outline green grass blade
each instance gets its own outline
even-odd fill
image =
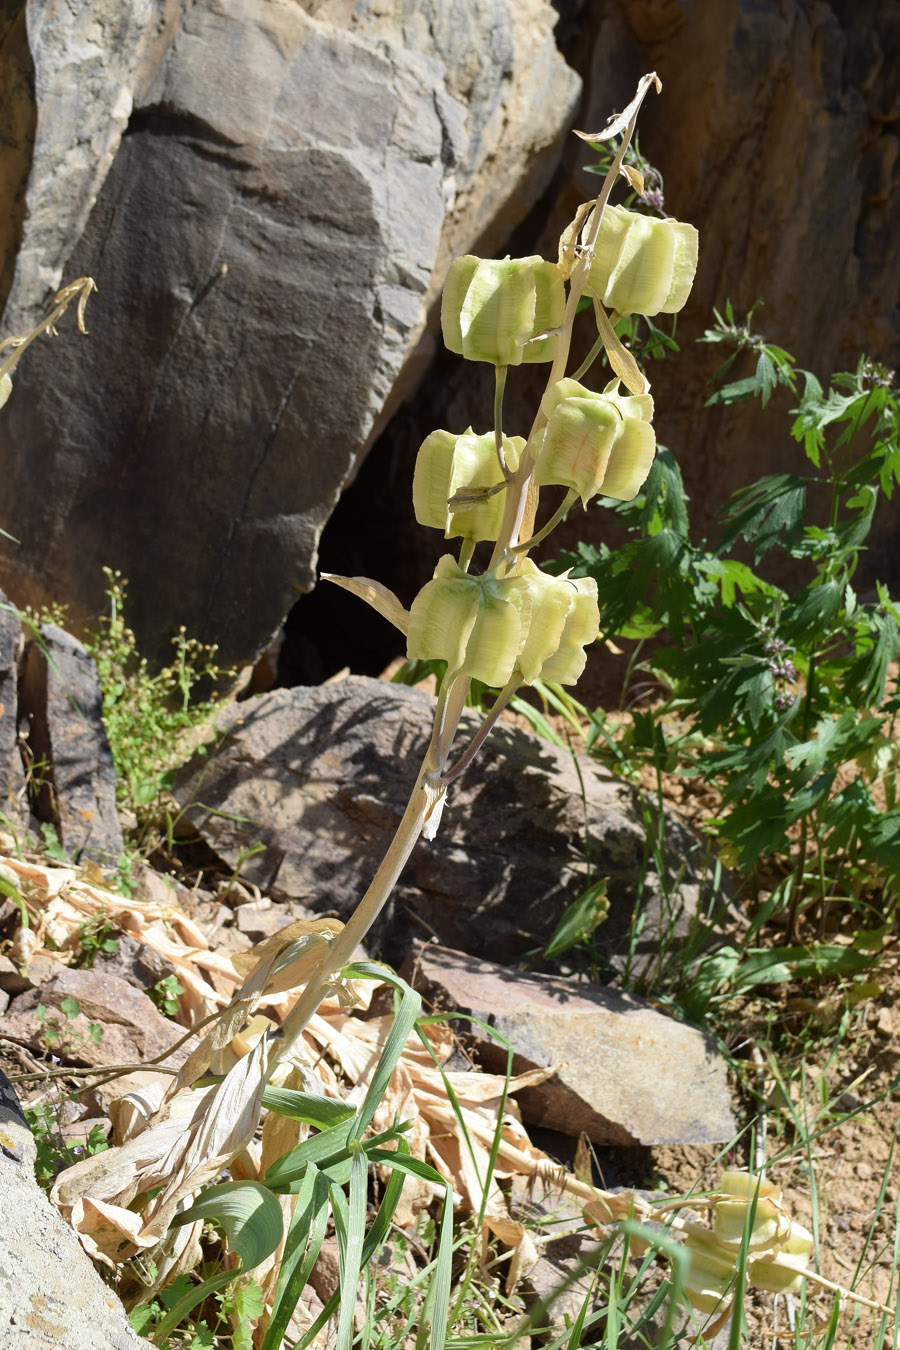
[[[324,1130],[348,1120],[356,1114],[355,1108],[346,1103],[330,1098],[297,1090],[267,1086],[264,1090],[262,1102],[263,1106],[279,1114],[305,1123],[319,1130]]]
[[[301,1185],[288,1231],[273,1303],[273,1312],[260,1350],[279,1350],[294,1311],[320,1252],[326,1235],[329,1212],[329,1195],[328,1180],[310,1163]]]
[[[412,1032],[421,1009],[421,997],[391,971],[374,963],[360,962],[344,968],[343,974],[348,978],[368,978],[390,983],[401,995],[400,1004],[395,1013],[393,1022],[352,1130],[352,1138],[359,1140],[370,1123],[385,1094],[388,1084],[408,1038]]]
[[[353,1117],[306,1139],[270,1166],[263,1180],[265,1184],[274,1190],[288,1189],[291,1184],[299,1180],[310,1163],[319,1165],[339,1156],[346,1148],[353,1122]]]
[[[200,1284],[191,1287],[174,1305],[159,1324],[153,1334],[153,1341],[159,1346],[165,1346],[169,1336],[189,1313],[213,1293],[235,1279],[240,1272],[234,1269],[219,1272]]]
[[[389,1151],[366,1149],[369,1162],[384,1165],[403,1173],[422,1178],[444,1190],[444,1200],[439,1228],[438,1244],[434,1277],[426,1299],[424,1314],[431,1326],[430,1350],[443,1350],[446,1338],[449,1314],[453,1239],[452,1222],[452,1197],[449,1185],[436,1169],[416,1158]]]
[[[335,1350],[351,1350],[354,1332],[354,1312],[362,1262],[367,1204],[368,1159],[362,1145],[351,1139],[351,1164],[348,1202],[343,1233],[338,1229],[339,1245],[341,1302]],[[343,1203],[343,1193],[331,1187],[332,1208],[336,1218],[343,1208],[342,1203],[336,1203],[338,1193]]]

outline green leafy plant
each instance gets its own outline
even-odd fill
[[[157,981],[148,991],[150,997],[160,1011],[166,1016],[172,1018],[177,1015],[180,1005],[180,997],[186,991],[176,975],[172,974]]]
[[[687,494],[673,453],[661,450],[640,496],[632,503],[612,504],[631,536],[621,549],[582,545],[559,562],[597,580],[605,633],[637,641],[627,678],[648,677],[655,697],[651,712],[637,709],[618,742],[627,757],[717,785],[723,809],[710,826],[721,857],[751,881],[773,860],[783,869],[766,913],[787,907],[791,934],[804,911],[823,925],[828,913],[850,906],[863,926],[879,926],[895,912],[900,818],[895,793],[897,696],[889,688],[889,669],[900,651],[900,611],[879,582],[874,600],[858,595],[852,583],[880,495],[889,496],[900,475],[900,406],[885,371],[862,358],[855,372],[836,375],[826,390],[782,349],[753,336],[749,321],[737,326],[730,305],[704,339],[736,346],[718,374],[722,378],[742,351],[755,357],[754,373],[720,388],[712,399],[727,403],[754,395],[764,404],[779,386],[796,398],[790,434],[803,447],[810,469],[768,476],[735,493],[723,516],[723,533],[712,546],[691,537]],[[808,581],[789,592],[743,560],[738,551],[745,540],[757,564],[780,550],[807,570]],[[588,742],[597,753],[608,753],[608,717],[598,712]],[[826,504],[823,524],[813,523],[806,505],[814,495]]]
[[[103,911],[81,922],[78,931],[78,949],[79,963],[86,969],[92,968],[96,957],[101,954],[111,955],[119,950],[119,940],[114,926]]]
[[[173,781],[175,769],[184,759],[184,737],[210,719],[219,701],[215,688],[233,675],[215,662],[216,649],[187,636],[182,628],[173,640],[174,654],[171,663],[153,674],[146,659],[140,655],[134,631],[125,623],[126,579],[117,571],[105,567],[109,608],[97,631],[87,638],[86,647],[96,663],[103,693],[103,718],[110,742],[117,778],[117,798],[120,808],[133,813],[146,846],[155,842],[164,798]],[[197,697],[200,688],[213,689],[204,697]]]
[[[62,1133],[62,1108],[66,1099],[61,1098],[55,1105],[44,1103],[26,1109],[25,1114],[32,1132],[36,1148],[35,1169],[36,1180],[47,1190],[60,1171],[82,1158],[105,1151],[108,1146],[104,1129],[98,1124],[93,1126],[82,1141],[67,1140]]]
[[[83,1039],[83,1034],[80,1029],[72,1025],[81,1013],[82,1009],[80,1002],[72,997],[65,997],[60,1004],[60,1010],[63,1015],[62,1019],[55,1015],[42,1003],[37,1004],[36,1015],[42,1026],[42,1037],[48,1048],[70,1050],[77,1046],[77,1042]],[[104,1026],[100,1023],[88,1021],[87,1034],[94,1043],[99,1043],[104,1035]]]
[[[40,826],[40,832],[43,850],[47,857],[59,862],[66,863],[70,861],[61,843],[56,826],[50,822],[42,822]]]

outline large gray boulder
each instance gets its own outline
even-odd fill
[[[359,676],[320,687],[277,690],[237,705],[223,720],[217,748],[190,763],[175,791],[183,810],[182,829],[195,829],[228,865],[274,898],[298,900],[314,911],[348,917],[371,880],[403,811],[430,735],[435,699],[420,691]],[[419,842],[373,935],[374,946],[398,962],[412,939],[431,932],[446,946],[505,963],[546,944],[566,906],[598,877],[609,877],[610,914],[596,936],[611,958],[621,960],[628,948],[632,917],[645,872],[647,836],[636,791],[586,758],[579,759],[518,728],[502,724],[495,728],[476,760],[450,791],[436,840]],[[703,844],[669,811],[664,822],[668,849],[665,886],[650,866],[643,889],[645,928],[635,935],[635,955],[643,961],[658,951],[661,931],[671,942],[695,907],[702,882]],[[468,712],[458,741],[461,749],[479,722]]]
[[[34,1177],[35,1144],[11,1085],[0,1071],[0,1342],[5,1350],[148,1350],[150,1343],[134,1333],[122,1305],[91,1264],[76,1235],[40,1189]]]
[[[101,608],[104,563],[130,578],[130,616],[150,659],[163,660],[177,626],[219,646],[224,663],[252,660],[279,626],[295,593],[312,585],[319,533],[391,398],[398,399],[448,257],[487,236],[491,248],[528,209],[548,178],[580,85],[552,43],[555,12],[546,0],[464,0],[463,4],[348,8],[341,0],[301,7],[292,0],[202,0],[177,11],[141,0],[82,8],[59,17],[34,0],[26,8],[37,115],[27,186],[20,170],[29,145],[27,124],[8,168],[26,197],[25,219],[9,226],[24,232],[3,327],[24,331],[62,276],[94,275],[100,289],[89,310],[90,337],[41,344],[28,354],[3,417],[0,464],[7,499],[16,503],[16,547],[3,542],[0,575],[19,603],[63,599],[79,621]]]

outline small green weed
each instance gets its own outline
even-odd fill
[[[39,1003],[36,1010],[37,1017],[42,1026],[42,1036],[47,1048],[72,1050],[83,1037],[82,1031],[72,1025],[82,1011],[80,1002],[72,997],[67,997],[60,1002],[60,1010],[64,1016],[62,1020],[43,1004]],[[88,1022],[88,1035],[95,1044],[99,1044],[104,1034],[104,1027],[98,1022]]]
[[[80,924],[78,932],[79,964],[86,969],[91,969],[98,954],[111,954],[118,951],[119,941],[115,929],[103,910]]]
[[[216,693],[197,699],[198,688],[216,686],[233,674],[215,662],[216,649],[187,636],[182,628],[173,640],[175,654],[170,664],[154,674],[138,650],[136,636],[123,617],[128,583],[119,572],[105,567],[109,608],[98,629],[85,643],[97,666],[103,693],[103,716],[113,755],[117,778],[117,797],[120,808],[133,814],[137,820],[139,848],[154,846],[157,824],[162,815],[162,802],[174,779],[175,770],[184,758],[184,737],[208,720],[218,704]]]
[[[62,1101],[55,1107],[44,1103],[25,1110],[25,1114],[31,1128],[36,1148],[35,1175],[38,1183],[48,1190],[58,1173],[81,1158],[105,1151],[108,1146],[104,1130],[100,1125],[94,1125],[81,1143],[64,1139],[61,1127]]]
[[[176,1016],[180,1007],[179,998],[186,991],[175,974],[164,977],[156,982],[148,992],[150,997],[158,1009],[166,1016],[172,1018]]]
[[[40,832],[44,855],[54,861],[68,864],[70,860],[60,841],[58,830],[54,824],[44,821],[40,826]]]

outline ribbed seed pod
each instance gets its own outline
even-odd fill
[[[562,684],[574,684],[582,674],[586,661],[585,646],[595,641],[599,633],[599,615],[596,583],[593,579],[561,577],[542,572],[529,558],[521,563],[517,578],[522,588],[512,594],[513,602],[519,606],[524,637],[517,661],[525,683],[541,678]]]
[[[689,1258],[684,1288],[692,1306],[704,1314],[710,1314],[721,1309],[731,1301],[736,1273],[734,1260],[713,1242],[695,1233],[690,1233],[684,1244],[684,1249]]]
[[[791,1223],[783,1211],[781,1189],[773,1183],[739,1170],[723,1172],[720,1182],[720,1189],[735,1198],[717,1201],[713,1207],[713,1229],[717,1240],[739,1248],[744,1238],[745,1218],[755,1195],[756,1201],[748,1244],[750,1249],[779,1247],[787,1238]]]
[[[451,265],[443,288],[441,318],[444,341],[449,350],[466,358],[506,366],[553,360],[558,338],[554,335],[535,341],[536,334],[561,327],[565,311],[565,294],[562,274],[558,265],[535,256],[522,259],[482,260],[470,254],[456,259]]]
[[[799,1272],[806,1268],[814,1249],[814,1238],[812,1233],[796,1221],[791,1221],[790,1231],[778,1254],[780,1265],[767,1260],[751,1260],[748,1264],[748,1281],[755,1287],[777,1293],[797,1292],[802,1284],[802,1277]],[[794,1273],[791,1267],[795,1267],[798,1273]]]
[[[544,396],[541,407],[548,420],[536,444],[534,478],[538,486],[553,484],[566,486],[578,492],[585,507],[590,497],[601,494],[623,500],[633,499],[645,480],[655,457],[656,439],[650,420],[654,409],[651,395],[623,396],[618,394],[619,380],[612,381],[600,395],[567,377],[553,385]]]
[[[639,314],[651,317],[659,313],[674,313],[680,310],[688,298],[696,270],[698,254],[698,232],[692,225],[674,220],[661,220],[638,214],[619,206],[606,206],[594,249],[588,284],[606,308],[616,310],[620,315]],[[592,226],[590,217],[581,237],[589,237]]]
[[[464,507],[450,508],[447,501],[458,493],[471,491],[477,498],[479,491],[503,485],[504,479],[497,458],[493,433],[477,436],[470,427],[462,436],[440,430],[434,432],[421,444],[417,457],[413,485],[413,501],[418,523],[443,530],[446,538],[461,537],[474,542],[497,539],[502,520],[505,498],[502,491]],[[516,470],[525,442],[519,437],[503,439],[504,457],[509,468]]]
[[[476,576],[465,573],[451,556],[446,555],[439,560],[433,579],[425,585],[413,601],[410,610],[407,640],[408,659],[444,659],[452,671],[470,676],[494,687],[501,687],[507,683],[515,666],[522,635],[520,608],[511,601],[510,593],[520,587],[516,578],[497,579],[492,573]]]

